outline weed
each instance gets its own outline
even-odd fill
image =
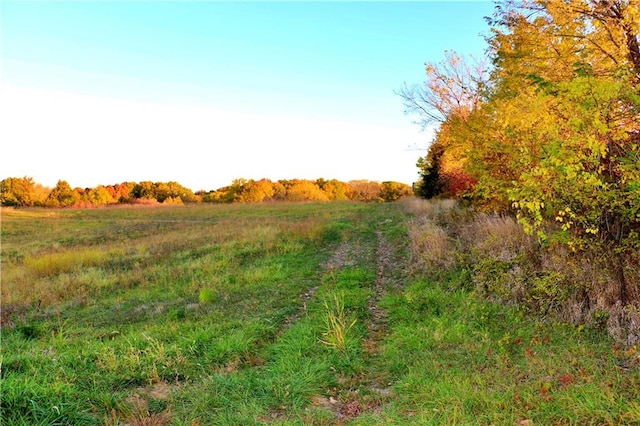
[[[210,288],[206,287],[201,289],[198,296],[198,300],[202,303],[210,303],[214,301],[216,297],[215,296],[215,291]]]
[[[325,328],[321,342],[337,350],[346,355],[351,337],[350,332],[352,328],[356,323],[358,319],[350,319],[345,311],[344,302],[344,293],[340,294],[333,294],[333,297],[324,301],[324,322]]]

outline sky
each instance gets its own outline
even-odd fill
[[[410,184],[418,179],[417,159],[425,154],[434,132],[421,130],[407,114],[397,93],[404,85],[424,82],[424,63],[442,61],[446,49],[481,58],[485,54],[487,27],[483,17],[492,14],[492,1],[333,2],[301,1],[67,1],[2,0],[0,10],[0,178],[28,176],[50,188],[61,178],[80,188],[130,181],[176,181],[195,191],[217,189],[237,179],[320,179],[395,181]]]

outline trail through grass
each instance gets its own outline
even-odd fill
[[[324,203],[124,208],[81,210],[2,210],[2,394],[0,418],[2,424],[35,425],[64,424],[74,425],[345,424],[640,424],[640,376],[635,349],[616,347],[603,332],[547,323],[528,316],[514,308],[487,303],[466,290],[464,271],[429,280],[408,271],[407,226],[412,216],[399,204]]]

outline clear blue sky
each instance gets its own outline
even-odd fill
[[[429,139],[404,115],[401,99],[393,93],[405,83],[423,82],[425,61],[439,61],[446,49],[482,57],[486,45],[481,36],[489,31],[482,17],[492,13],[493,5],[490,1],[404,2],[111,2],[31,2],[6,0],[0,3],[1,44],[0,109],[8,123],[0,124],[0,138],[10,146],[11,162],[3,154],[2,177],[28,175],[49,186],[59,179],[67,179],[72,186],[93,186],[131,180],[175,180],[194,189],[214,189],[236,178],[318,178],[394,180],[410,183],[417,178],[416,160],[423,152],[406,150],[409,145],[427,146]]]

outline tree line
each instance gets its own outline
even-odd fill
[[[423,127],[437,125],[438,130],[426,156],[418,160],[421,178],[415,191],[424,197],[454,197],[468,201],[476,208],[515,216],[529,234],[537,236],[542,246],[563,244],[576,256],[588,256],[610,272],[615,300],[625,305],[632,295],[640,296],[637,272],[640,246],[640,2],[631,0],[505,0],[495,2],[494,15],[486,18],[491,32],[486,38],[488,58],[485,62],[447,52],[441,62],[426,64],[426,81],[420,85],[406,86],[400,91],[407,112],[415,115]]]
[[[54,188],[48,188],[36,182],[30,177],[9,177],[0,181],[0,202],[2,206],[31,207],[89,207],[119,204],[176,204],[208,202],[213,203],[250,203],[274,201],[333,201],[346,200],[372,202],[385,202],[394,201],[413,194],[412,188],[408,185],[394,181],[379,182],[364,180],[344,182],[333,179],[329,180],[323,179],[311,180],[297,179],[272,181],[268,179],[255,180],[249,179],[236,179],[230,185],[211,191],[193,191],[176,182],[127,182],[111,185],[101,185],[91,188],[72,188],[66,180],[59,180]]]

